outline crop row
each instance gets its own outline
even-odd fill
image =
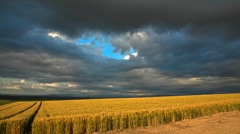
[[[0,111],[6,110],[13,107],[23,104],[25,102],[17,102],[13,103],[7,104],[0,106]]]
[[[0,120],[9,118],[22,112],[30,108],[35,105],[36,102],[25,102],[23,103],[19,104],[21,105],[17,105],[13,107],[11,107],[1,111],[0,118]]]
[[[22,134],[26,133],[29,128],[34,117],[39,108],[40,108],[41,102],[37,102],[33,104],[35,105],[33,106],[21,113],[14,116],[10,118],[6,119],[0,121],[0,134]]]

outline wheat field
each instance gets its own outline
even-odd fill
[[[240,110],[240,94],[225,94],[223,95],[206,95],[188,96],[166,97],[140,98],[111,99],[70,100],[60,101],[44,101],[34,120],[32,127],[32,131],[37,134],[46,133],[50,134],[61,133],[85,133],[102,132],[112,130],[119,130],[129,128],[134,128],[142,126],[155,125],[178,121],[185,119],[190,119],[203,116],[215,114],[215,113],[233,111]]]
[[[23,134],[27,133],[40,134],[79,134],[86,133],[103,132],[111,130],[117,130],[162,124],[205,116],[207,116],[222,112],[235,111],[240,111],[240,94],[218,94],[214,95],[201,95],[183,96],[161,97],[131,98],[94,99],[78,100],[39,101],[15,102],[0,106],[0,134]]]

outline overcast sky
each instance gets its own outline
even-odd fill
[[[240,0],[234,0],[70,0],[1,0],[0,9],[0,94],[9,94],[44,95],[48,94],[69,95],[88,97],[104,97],[170,95],[214,93],[227,93],[240,92]]]

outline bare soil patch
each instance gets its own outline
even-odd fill
[[[152,126],[138,128],[132,129],[128,129],[120,131],[111,131],[97,134],[240,134],[240,112],[236,111],[237,112],[231,112],[215,114],[216,115],[202,117],[194,119],[189,119],[164,125]]]

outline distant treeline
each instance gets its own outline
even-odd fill
[[[93,97],[83,97],[79,96],[63,95],[52,94],[46,95],[12,95],[0,94],[0,100],[12,100],[17,101],[32,100],[36,101],[41,100],[69,100],[86,99],[98,99],[105,98],[103,99],[112,98],[134,98],[151,97],[156,97],[173,96],[182,96],[195,95],[199,95],[216,94],[221,94],[223,93],[193,93],[189,94],[162,94],[150,96],[111,96]],[[234,93],[235,92],[231,92],[230,94]],[[226,93],[223,94],[228,94]]]

